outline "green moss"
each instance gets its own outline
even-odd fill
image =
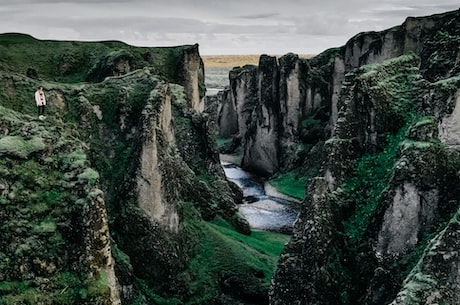
[[[97,297],[110,296],[110,286],[108,281],[108,277],[106,273],[102,271],[100,271],[95,275],[95,279],[91,280],[88,286],[88,296],[91,297]]]
[[[44,233],[55,233],[57,228],[55,220],[51,217],[47,217],[39,224],[33,228],[33,233],[41,234]]]
[[[388,121],[387,124],[391,123],[399,128],[403,126],[405,121],[412,115],[414,110],[413,103],[415,97],[417,82],[421,78],[418,67],[420,64],[420,59],[414,52],[410,52],[401,56],[385,61],[381,64],[377,65],[364,66],[358,69],[359,76],[358,79],[364,91],[371,98],[377,102],[376,105],[383,120]]]
[[[320,139],[320,135],[322,130],[321,123],[321,121],[313,116],[308,116],[304,118],[300,121],[299,128],[299,135],[300,137],[304,143],[315,143]]]
[[[0,139],[0,155],[3,154],[14,156],[22,158],[26,158],[33,153],[39,152],[45,150],[46,146],[42,138],[38,137],[34,137],[30,139],[25,139],[20,136],[6,136]]]
[[[97,183],[99,180],[99,173],[93,169],[91,168],[86,168],[84,172],[78,175],[78,177],[79,181],[93,185]]]
[[[421,127],[427,125],[435,124],[437,122],[435,117],[431,116],[423,116],[425,117],[420,117],[415,123],[413,126],[413,128],[416,128]]]
[[[69,169],[75,169],[82,168],[86,167],[89,163],[86,154],[84,150],[80,148],[79,148],[69,153],[71,154],[66,154],[62,159],[63,165]]]
[[[142,305],[147,303],[147,298],[155,302],[155,304],[162,305],[183,305],[183,302],[177,298],[173,297],[166,298],[160,296],[152,290],[148,283],[137,278],[135,283],[138,289],[141,293],[134,297],[130,304],[135,305]]]
[[[435,143],[423,141],[416,141],[408,139],[406,139],[401,143],[402,149],[410,148],[425,149],[432,147],[434,144]]]
[[[129,59],[131,70],[140,69],[148,66],[153,67],[163,76],[173,82],[177,80],[180,61],[184,51],[194,47],[189,45],[176,47],[144,48],[132,46],[116,41],[91,42],[39,40],[30,36],[19,34],[1,34],[0,39],[0,70],[21,73],[25,74],[28,69],[33,69],[40,79],[56,81],[64,83],[73,82],[82,82],[87,78],[98,81],[102,80],[106,75],[98,73],[106,67],[111,67],[116,59],[123,58]]]
[[[354,242],[361,240],[377,207],[381,197],[382,191],[387,187],[396,159],[400,144],[404,138],[408,127],[406,126],[399,131],[396,135],[387,135],[387,144],[382,152],[374,154],[366,154],[357,162],[355,171],[352,177],[340,187],[340,191],[346,200],[342,201],[345,205],[352,203],[353,207],[353,213],[343,222],[344,234],[348,239]]]
[[[307,177],[301,176],[296,173],[292,171],[290,172],[276,174],[273,178],[270,178],[269,183],[273,186],[280,192],[289,196],[302,200],[305,198],[305,192]]]
[[[232,143],[233,139],[234,138],[227,138],[217,137],[216,140],[218,147],[219,148],[227,147],[228,145]]]
[[[181,106],[186,106],[187,100],[186,101],[185,91],[184,87],[180,85],[174,84],[170,84],[170,86],[171,94],[173,98],[173,102],[180,105]]]

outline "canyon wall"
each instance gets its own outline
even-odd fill
[[[235,253],[221,253],[215,250],[218,246],[234,243],[232,234],[242,233],[247,237],[251,232],[247,221],[238,214],[237,204],[242,200],[239,190],[225,178],[214,139],[208,125],[208,115],[202,112],[203,82],[204,71],[197,45],[171,48],[137,48],[118,42],[98,42],[90,43],[42,41],[20,34],[0,34],[0,86],[3,92],[0,97],[0,171],[2,237],[0,253],[1,304],[153,304],[171,302],[213,304],[226,300],[245,302],[252,298],[266,299],[269,277],[261,282],[259,269],[252,275],[238,276],[228,283],[228,259],[246,255],[245,250]],[[46,118],[42,120],[36,117],[36,108],[31,97],[39,85],[43,86],[48,100]],[[241,259],[230,268],[232,276],[237,272],[245,273],[251,264]],[[244,295],[231,288],[240,285],[243,280],[248,286]],[[210,252],[217,253],[212,265],[198,262],[208,258]],[[31,61],[38,56],[44,61]]]
[[[364,65],[378,64],[411,51],[419,55],[421,60],[420,72],[428,81],[435,81],[447,74],[454,67],[446,62],[456,60],[457,52],[455,48],[456,40],[445,28],[453,27],[456,11],[448,14],[423,17],[409,17],[403,24],[381,32],[367,32],[361,33],[350,39],[344,46],[326,51],[310,59],[300,58],[294,54],[287,54],[277,60],[262,56],[258,67],[250,66],[234,68],[230,75],[230,85],[223,95],[218,115],[222,137],[236,136],[242,139],[244,150],[242,166],[264,175],[270,175],[290,165],[285,163],[285,156],[296,150],[293,146],[302,142],[315,142],[326,139],[334,135],[338,118],[339,98],[346,75],[354,69]],[[308,133],[308,129],[314,124],[321,124],[322,135]],[[268,111],[267,107],[274,96],[278,96],[276,106],[279,111]],[[279,80],[267,81],[267,69],[272,75],[279,74]],[[270,157],[263,157],[265,149],[275,153]],[[238,128],[227,129],[228,124],[237,124]],[[247,114],[243,117],[238,117],[237,113],[241,113],[242,108]],[[265,162],[260,162],[262,156]]]
[[[294,226],[293,236],[281,255],[270,291],[270,304],[436,304],[440,302],[455,304],[454,298],[459,296],[458,268],[458,242],[447,244],[458,221],[454,216],[459,206],[459,162],[457,118],[460,63],[460,11],[424,17],[410,17],[401,25],[379,32],[365,32],[352,37],[344,46],[326,51],[312,58],[305,59],[289,53],[275,61],[275,57],[261,56],[258,67],[235,68],[247,84],[256,84],[255,88],[237,91],[228,89],[222,97],[222,106],[231,99],[233,107],[221,107],[218,115],[225,124],[236,126],[220,135],[240,138],[243,154],[242,167],[268,177],[280,172],[293,171],[296,175],[308,177],[306,197]],[[239,102],[251,113],[246,120],[230,121]],[[242,82],[240,78],[230,78],[230,88]],[[441,259],[443,251],[450,254]],[[255,80],[246,79],[250,74]]]
[[[458,221],[455,214],[458,209],[459,158],[455,115],[459,82],[459,10],[450,13],[422,18],[408,18],[402,26],[378,33],[363,33],[356,36],[340,49],[339,69],[345,67],[340,90],[337,99],[328,98],[332,110],[337,107],[336,119],[334,109],[330,113],[330,131],[324,144],[325,154],[318,177],[309,181],[306,199],[294,227],[293,237],[281,256],[270,293],[270,304],[437,304],[441,301],[451,305],[459,294],[457,259],[452,259],[460,250],[459,245],[444,233],[453,229]],[[327,208],[313,214],[318,198],[326,198]],[[293,290],[285,286],[296,278]],[[319,270],[313,275],[310,266],[314,266]],[[449,254],[439,259],[445,249]],[[449,44],[452,49],[448,50],[442,44]],[[447,239],[452,243],[446,248]],[[319,245],[312,250],[311,245]]]

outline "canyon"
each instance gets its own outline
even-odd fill
[[[198,45],[155,48],[134,47],[117,41],[86,42],[39,40],[24,34],[0,34],[0,304],[163,304],[240,305],[457,304],[460,297],[459,231],[460,139],[460,10],[431,16],[407,18],[403,24],[384,31],[358,33],[344,45],[308,58],[289,53],[279,57],[262,54],[257,64],[232,68],[228,87],[214,95],[206,96],[205,71]],[[294,223],[287,234],[254,229],[239,210],[246,197],[236,183],[227,179],[219,156],[230,155],[242,169],[270,183],[299,184],[302,192]],[[45,120],[38,119],[32,93],[42,85],[48,101]]]

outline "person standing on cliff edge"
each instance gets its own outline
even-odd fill
[[[42,85],[40,86],[35,93],[35,99],[38,110],[39,119],[42,120],[46,117],[44,115],[45,113],[46,100]]]

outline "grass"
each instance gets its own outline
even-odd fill
[[[277,174],[277,175],[269,180],[269,183],[273,186],[280,192],[286,195],[302,200],[305,198],[305,190],[307,179],[307,177],[301,176],[292,171],[290,172]]]
[[[118,41],[85,42],[71,41],[40,40],[24,34],[9,33],[0,35],[0,70],[24,74],[31,69],[35,71],[39,80],[48,80],[66,83],[75,83],[85,81],[89,77],[96,81],[101,81],[103,76],[96,71],[103,63],[111,64],[121,56],[129,53],[131,70],[140,69],[147,66],[153,67],[163,76],[171,81],[175,80],[177,71],[180,67],[179,59],[182,51],[192,46],[168,47],[154,47],[146,48],[132,46]]]
[[[6,149],[5,155],[0,158],[0,171],[3,183],[8,193],[2,197],[0,212],[0,228],[2,235],[0,246],[1,299],[0,304],[101,304],[101,299],[106,297],[106,285],[98,279],[92,287],[88,281],[87,271],[79,265],[73,271],[67,271],[72,261],[82,256],[83,223],[91,211],[78,202],[86,202],[88,194],[86,190],[97,180],[98,174],[89,167],[89,162],[79,140],[71,136],[71,128],[57,128],[56,122],[34,122],[26,115],[9,111],[4,112],[8,115],[0,117],[0,124],[14,133],[22,129],[20,135],[2,136],[3,144],[10,142],[18,143],[33,141],[21,146]],[[35,275],[31,281],[21,281],[21,272]],[[29,266],[30,270],[20,271],[16,267],[22,264]],[[45,288],[42,282],[45,278],[48,281]],[[12,149],[25,153],[11,153]],[[20,158],[21,154],[28,158]],[[35,139],[41,139],[36,144]]]
[[[364,88],[376,101],[376,111],[382,113],[382,117],[387,115],[385,129],[379,130],[382,135],[386,134],[386,140],[378,144],[384,146],[380,152],[364,154],[357,162],[355,171],[352,177],[341,186],[341,190],[352,204],[354,211],[351,216],[343,222],[345,236],[355,242],[361,239],[378,205],[383,190],[387,187],[400,146],[411,123],[415,122],[412,108],[414,100],[414,94],[416,83],[419,78],[419,74],[417,66],[420,59],[415,53],[408,53],[399,57],[386,61],[379,65],[365,66],[361,68],[362,74],[358,78]]]
[[[218,298],[221,291],[238,295],[242,300],[255,298],[262,299],[267,296],[269,284],[273,275],[278,258],[285,244],[289,241],[289,236],[276,233],[264,232],[254,232],[249,236],[238,233],[225,221],[219,218],[211,222],[189,223],[189,229],[199,233],[200,243],[197,250],[197,254],[189,263],[190,274],[188,274],[191,294],[189,300],[185,304],[193,305],[204,304],[212,304]]]
[[[341,186],[341,190],[345,196],[354,202],[354,211],[352,215],[343,222],[344,230],[344,234],[349,240],[357,242],[363,237],[371,218],[374,214],[380,200],[382,191],[387,187],[396,159],[400,144],[404,138],[408,127],[402,128],[395,136],[387,135],[387,144],[382,152],[374,154],[365,154],[357,163],[355,171],[351,179],[350,179]]]

